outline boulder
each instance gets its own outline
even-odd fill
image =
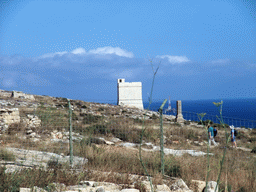
[[[98,187],[96,190],[96,192],[105,192],[104,188],[102,187]]]
[[[207,188],[205,188],[203,192],[213,192],[218,192],[218,186],[216,191],[215,191],[216,185],[217,187],[217,182],[213,181],[208,181]]]
[[[194,187],[195,191],[196,192],[202,192],[204,189],[206,185],[206,182],[204,181],[196,180],[192,180],[191,182]]]
[[[181,179],[177,179],[170,187],[170,188],[172,191],[183,192],[193,192],[193,191],[189,189],[185,182]]]

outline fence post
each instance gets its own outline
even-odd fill
[[[167,101],[167,100],[166,98],[160,107],[158,111],[159,111],[160,115],[160,132],[161,136],[160,137],[160,147],[161,163],[161,170],[163,176],[164,174],[164,156],[163,143],[164,145],[163,138],[163,122],[162,118],[163,114],[163,108],[165,104]]]
[[[70,164],[72,168],[73,165],[73,151],[72,136],[72,111],[70,101],[68,98],[69,113],[69,141],[70,157]]]

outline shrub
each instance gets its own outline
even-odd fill
[[[12,153],[4,149],[0,149],[0,158],[1,160],[10,161],[15,161],[15,155]]]
[[[125,128],[121,129],[112,129],[111,132],[114,136],[124,141],[127,141],[135,143],[139,143],[140,141],[141,130],[138,130],[134,128]]]
[[[100,107],[99,109],[98,107],[98,111],[104,111],[104,108]]]
[[[181,166],[179,165],[173,164],[169,165],[165,164],[165,174],[171,177],[181,177]]]
[[[53,169],[58,169],[62,168],[62,164],[57,161],[59,160],[52,159],[54,160],[49,160],[47,163],[48,168]]]
[[[137,189],[141,192],[146,192],[147,190],[146,186],[141,182],[136,182],[134,187],[136,188],[134,189]]]
[[[158,119],[158,116],[154,114],[151,116],[151,119]]]
[[[92,134],[92,133],[95,134],[105,134],[110,133],[110,130],[108,129],[106,125],[98,124],[94,125],[93,125],[87,128],[87,131]]]
[[[8,134],[12,135],[18,133],[24,133],[25,129],[25,128],[24,124],[20,123],[14,123],[10,125],[9,126],[7,132]]]
[[[91,114],[86,114],[83,120],[83,123],[86,124],[96,123],[101,119],[103,118],[100,116],[95,116]]]
[[[225,191],[225,186],[226,188],[225,183],[220,183],[219,187],[219,191]],[[232,187],[228,182],[227,187],[227,192],[232,192]]]
[[[134,119],[134,123],[143,123],[143,120],[137,117],[138,118]]]
[[[208,124],[212,125],[213,123],[214,122],[210,120],[206,120],[201,122],[200,120],[198,123],[200,125],[206,125],[207,127]]]
[[[252,137],[247,141],[251,142],[255,142],[256,141],[256,137]]]
[[[256,153],[256,147],[254,147],[251,152],[252,153]]]

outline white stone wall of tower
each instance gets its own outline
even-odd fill
[[[142,83],[140,82],[125,82],[125,79],[118,79],[118,87],[117,85],[118,91],[118,105],[121,105],[131,107],[135,107],[140,109],[144,109],[143,105],[142,96]]]

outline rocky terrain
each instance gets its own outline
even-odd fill
[[[70,156],[67,149],[70,139],[75,143],[89,142],[89,144],[99,148],[106,146],[109,150],[120,149],[130,151],[139,152],[138,131],[143,130],[143,121],[146,126],[150,126],[151,133],[142,143],[142,151],[146,153],[159,153],[160,149],[159,144],[159,136],[153,132],[159,130],[159,114],[156,112],[107,104],[93,103],[75,100],[70,100],[72,111],[72,117],[69,116],[69,108],[67,99],[45,96],[31,95],[15,91],[12,92],[8,91],[0,90],[0,142],[2,148],[15,156],[15,160],[6,160],[2,158],[0,162],[2,167],[5,166],[5,173],[14,173],[20,170],[35,168],[49,169],[52,163],[68,165],[70,161]],[[175,116],[163,115],[163,122],[165,131],[164,140],[165,145],[164,150],[165,155],[179,157],[187,154],[194,157],[202,156],[206,156],[208,152],[200,150],[208,146],[204,134],[204,128],[196,122],[192,122],[181,124],[175,123]],[[68,186],[62,183],[52,183],[54,191],[95,191],[99,192],[106,191],[151,191],[149,180],[145,175],[127,174],[129,185],[106,182],[94,181],[80,181],[75,185]],[[155,191],[175,191],[179,192],[192,191],[180,177],[165,177],[160,184],[154,184]],[[83,168],[89,161],[87,158],[74,155],[73,159],[72,170],[77,173],[89,171]],[[187,138],[182,139],[177,137],[174,130],[169,133],[167,129],[171,126],[178,129],[182,132],[188,128],[195,132],[188,132]],[[192,180],[190,186],[195,185],[194,189],[198,191],[202,191],[206,184],[204,181]],[[94,170],[93,173],[107,176],[111,174],[121,175],[124,173],[107,172]],[[242,133],[250,139],[252,130],[243,129]],[[207,191],[212,191],[217,182],[209,182]],[[46,146],[51,146],[54,145],[60,146],[56,152],[52,149],[48,151]],[[72,121],[73,131],[70,136],[69,129],[70,125],[69,122],[70,117]],[[33,188],[20,187],[20,191],[33,191]],[[41,188],[34,186],[34,191],[52,191]],[[220,141],[224,138],[224,131],[219,131]],[[251,152],[251,149],[240,147],[241,150]],[[208,153],[212,156],[215,153]]]

